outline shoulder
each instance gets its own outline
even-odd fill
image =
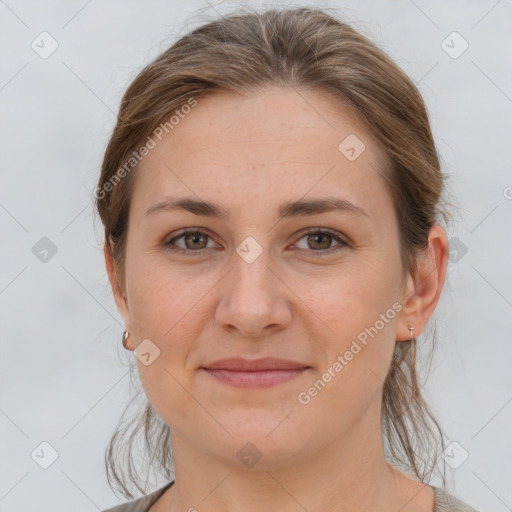
[[[434,512],[479,512],[464,502],[453,496],[447,492],[443,489],[433,486],[432,485],[435,495],[435,499]]]
[[[148,512],[150,508],[167,489],[173,485],[174,481],[173,481],[151,493],[141,497],[135,500],[121,504],[103,511],[101,512]]]
[[[173,481],[147,495],[132,501],[108,509],[101,512],[148,512],[150,508],[158,499],[174,482]],[[478,512],[477,510],[440,488],[432,486],[435,494],[435,499],[434,512]]]

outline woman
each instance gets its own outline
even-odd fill
[[[318,8],[254,12],[240,11],[200,27],[179,40],[139,74],[124,94],[116,127],[107,148],[96,193],[97,207],[105,228],[105,261],[116,302],[126,324],[123,347],[135,352],[140,377],[148,401],[142,421],[150,465],[156,459],[168,479],[174,466],[175,478],[159,490],[110,511],[334,511],[475,511],[442,489],[425,483],[439,462],[435,431],[443,435],[422,396],[415,376],[416,342],[436,308],[444,283],[447,264],[447,236],[439,221],[449,218],[442,205],[443,179],[424,101],[413,83],[389,57],[354,29]],[[114,435],[106,464],[126,497],[132,497],[115,452],[122,439]],[[129,443],[129,481],[141,490]]]

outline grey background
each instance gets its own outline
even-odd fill
[[[112,129],[122,93],[138,71],[180,35],[197,25],[194,16],[229,12],[237,3],[190,0],[185,3],[164,1],[0,1],[0,45],[2,52],[0,83],[1,174],[0,213],[2,243],[0,277],[1,352],[0,366],[0,512],[100,510],[121,502],[107,485],[103,461],[105,448],[129,396],[129,360],[135,356],[121,349],[122,321],[111,296],[101,248],[101,223],[93,214],[92,197],[106,143]],[[512,411],[511,232],[512,188],[510,136],[512,132],[512,69],[510,65],[512,4],[509,0],[457,1],[394,0],[361,2],[340,0],[316,4],[336,8],[379,45],[415,80],[427,103],[436,140],[460,213],[448,234],[460,240],[458,252],[451,255],[448,282],[435,315],[439,338],[425,392],[449,440],[458,442],[470,455],[462,465],[448,472],[448,490],[481,511],[512,511],[512,452],[511,429]],[[456,59],[447,54],[441,43],[455,30],[469,43],[469,48]],[[46,440],[58,453],[58,459],[45,470],[30,456]],[[58,49],[45,60],[31,48],[45,30],[58,42]],[[46,236],[58,250],[43,263],[34,253]],[[160,479],[152,485],[153,490],[166,483]],[[449,44],[461,49],[459,40]]]

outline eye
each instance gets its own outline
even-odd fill
[[[167,247],[171,247],[172,252],[181,253],[191,253],[202,254],[206,247],[206,240],[210,238],[206,233],[196,230],[185,230],[178,236],[173,238],[164,244]],[[184,249],[178,246],[178,248],[173,247],[176,241],[182,239],[183,239],[185,245]]]
[[[349,245],[339,235],[332,231],[320,228],[316,228],[303,234],[297,243],[306,238],[306,244],[310,245],[313,249],[303,248],[299,248],[300,251],[305,251],[316,256],[320,256],[338,251]],[[207,244],[210,236],[202,231],[189,229],[184,231],[178,236],[174,237],[163,245],[170,248],[174,253],[189,254],[201,254],[208,249]],[[183,239],[184,247],[176,245],[176,241]],[[333,240],[339,243],[334,248],[330,247]]]
[[[337,234],[329,230],[320,228],[316,228],[305,233],[299,240],[306,239],[306,244],[314,248],[308,252],[306,247],[307,252],[316,256],[320,256],[338,251],[349,245]],[[330,247],[333,239],[339,244],[333,248]],[[301,251],[304,250],[300,248]]]

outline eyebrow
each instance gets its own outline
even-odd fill
[[[362,208],[344,199],[329,197],[319,199],[290,201],[281,205],[278,210],[278,221],[286,218],[302,216],[310,216],[333,211],[350,213],[365,217],[370,218],[369,214],[365,212]],[[196,215],[217,218],[227,221],[230,217],[229,211],[220,205],[212,202],[185,197],[181,198],[175,198],[165,197],[163,200],[150,207],[146,212],[145,216],[151,215],[158,212],[182,210],[187,211]]]

